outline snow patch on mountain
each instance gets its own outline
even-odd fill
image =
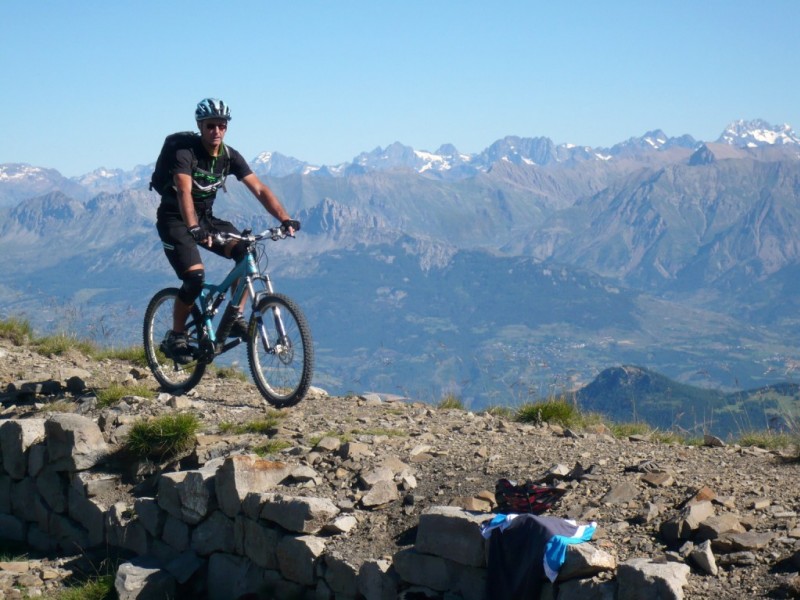
[[[73,179],[83,185],[91,185],[106,181],[115,180],[124,176],[125,172],[120,169],[108,169],[101,167],[91,172]]]
[[[47,171],[41,168],[32,166],[25,164],[12,163],[0,165],[0,181],[21,181],[26,180],[30,181],[47,179]]]
[[[735,121],[728,125],[716,142],[746,148],[754,148],[772,145],[800,145],[800,138],[789,124],[785,124],[774,126],[761,119],[749,120],[740,120]]]
[[[678,148],[696,150],[703,144],[689,135],[670,137],[658,128],[607,148],[564,143],[557,145],[549,138],[509,136],[499,139],[479,153],[470,154],[461,152],[452,144],[443,144],[436,151],[418,150],[398,142],[357,155],[352,161],[334,165],[316,165],[272,151],[261,152],[249,163],[259,176],[282,177],[293,175],[321,177],[342,177],[359,175],[374,171],[409,170],[429,176],[445,178],[460,178],[490,171],[494,164],[503,163],[528,168],[580,163],[586,161],[606,162],[648,156]],[[800,146],[800,138],[788,124],[774,126],[762,119],[733,121],[723,132],[716,143],[746,150],[771,146]],[[69,180],[92,191],[119,191],[133,185],[146,185],[153,168],[153,164],[137,166],[133,171],[102,168]],[[45,181],[61,177],[56,170],[36,167],[21,163],[0,164],[0,184],[16,185],[21,182]]]

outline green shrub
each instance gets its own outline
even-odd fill
[[[70,350],[77,350],[86,355],[93,356],[97,351],[97,346],[90,342],[84,340],[80,340],[71,335],[62,333],[35,339],[33,344],[37,352],[45,356],[62,355],[66,353]]]
[[[438,405],[438,409],[454,409],[463,410],[464,408],[463,402],[458,397],[453,394],[448,394],[441,399]]]
[[[267,456],[276,454],[286,448],[290,447],[291,443],[285,440],[272,440],[254,447],[251,450],[258,456],[263,458]]]
[[[750,431],[742,433],[737,440],[740,446],[755,446],[770,450],[782,449],[792,447],[797,441],[796,436],[789,433],[777,432],[769,430],[761,431]]]
[[[199,428],[199,421],[195,415],[184,413],[168,414],[148,420],[137,421],[133,425],[126,441],[126,446],[131,453],[139,457],[156,458],[165,458],[177,455],[191,448],[194,443],[196,434]]]
[[[13,317],[0,322],[0,337],[11,340],[15,345],[19,346],[23,344],[28,340],[33,339],[33,331],[28,321]]]
[[[111,600],[117,597],[115,589],[115,574],[108,574],[95,577],[76,585],[70,586],[62,589],[56,592],[52,595],[45,596],[46,599],[59,600]]]
[[[562,399],[555,399],[539,402],[528,402],[519,407],[515,415],[515,420],[528,423],[548,423],[557,424],[566,427],[573,427],[581,424],[581,414],[575,405]]]

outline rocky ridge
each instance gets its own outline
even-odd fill
[[[688,598],[800,597],[797,571],[800,566],[800,481],[796,456],[725,444],[713,439],[701,447],[654,443],[644,438],[617,439],[601,427],[588,431],[571,431],[553,426],[520,424],[495,415],[440,409],[420,403],[371,393],[336,399],[317,389],[297,407],[282,411],[277,427],[266,436],[286,448],[268,458],[285,462],[297,471],[290,485],[275,488],[295,496],[327,499],[356,521],[327,540],[326,550],[356,564],[375,559],[387,560],[413,545],[421,515],[438,506],[455,506],[474,511],[492,511],[494,485],[499,478],[541,480],[567,488],[569,492],[548,514],[598,523],[592,544],[614,557],[618,565],[638,558],[686,564],[692,569],[681,592]],[[98,422],[108,444],[121,444],[133,420],[175,411],[193,412],[202,420],[202,432],[195,448],[180,461],[165,465],[139,463],[122,467],[116,486],[102,490],[109,505],[122,501],[133,505],[136,494],[147,494],[152,473],[191,468],[231,454],[248,453],[266,441],[264,435],[221,435],[221,423],[244,423],[263,418],[267,411],[254,387],[243,381],[207,376],[193,393],[183,397],[158,396],[153,400],[131,395],[109,408],[99,408],[93,391],[115,383],[157,385],[145,370],[120,361],[95,362],[73,350],[63,356],[43,357],[31,348],[0,340],[0,397],[3,419],[48,418],[56,409],[74,411]],[[63,557],[46,556],[38,562],[0,564],[0,582],[7,582],[6,598],[14,586],[53,588],[69,573]],[[402,466],[389,475],[392,486],[378,486],[376,474],[389,458]]]

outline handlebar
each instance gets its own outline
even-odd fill
[[[300,222],[295,220],[284,220],[280,226],[269,228],[259,233],[253,234],[250,230],[246,230],[239,234],[224,232],[215,232],[212,237],[215,244],[222,244],[230,240],[243,241],[251,243],[267,239],[274,241],[282,240],[288,237],[295,237],[294,233],[290,233],[289,229],[296,231],[300,229]]]

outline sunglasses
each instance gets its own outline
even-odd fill
[[[225,123],[205,123],[204,125],[205,129],[210,131],[215,129],[219,129],[223,131],[227,130],[227,124]]]

